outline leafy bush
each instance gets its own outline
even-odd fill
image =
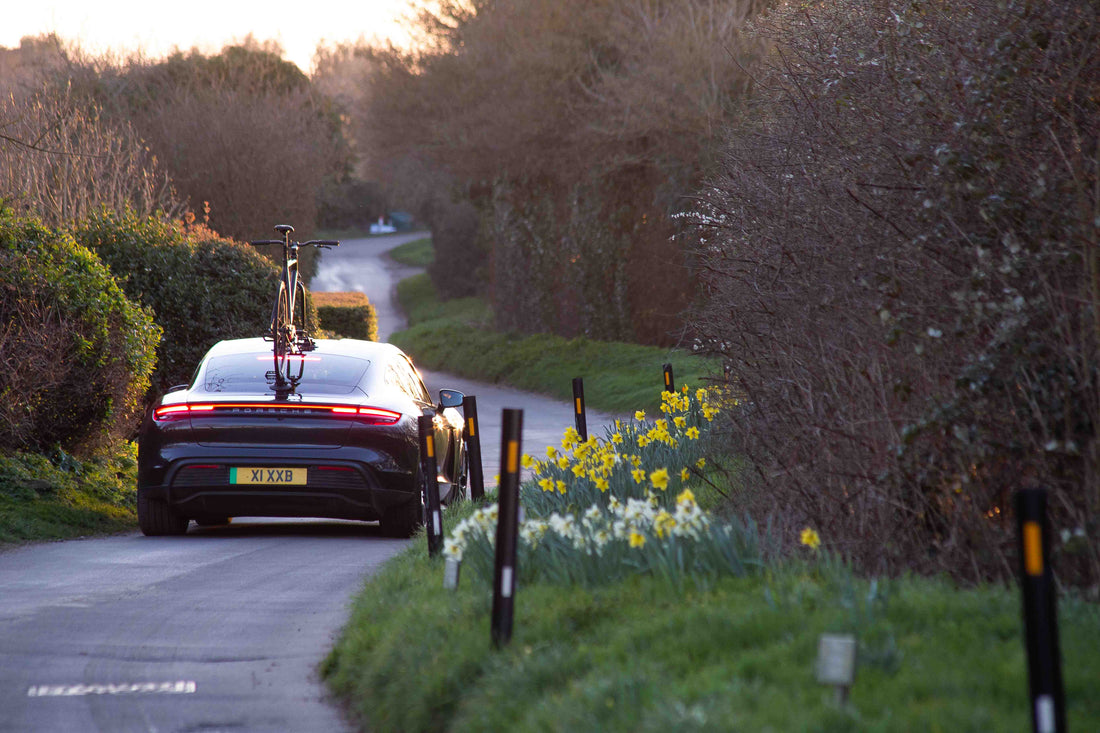
[[[148,387],[161,330],[154,324],[152,313],[129,302],[99,258],[66,233],[50,230],[34,219],[16,217],[8,210],[0,210],[0,337],[0,450],[45,450],[58,444],[69,452],[89,453],[111,439],[131,432],[140,413],[140,397]]]
[[[315,292],[310,294],[317,311],[320,327],[341,337],[376,341],[378,337],[376,312],[374,308],[365,294],[358,292]]]
[[[697,241],[707,276],[709,301],[693,321],[705,348],[722,356],[748,397],[749,408],[732,414],[737,444],[758,469],[760,504],[797,525],[813,523],[868,565],[944,570],[966,577],[1011,576],[1015,563],[1010,501],[1014,489],[1038,485],[1051,488],[1054,529],[1094,537],[1100,526],[1096,427],[1100,394],[1100,306],[1098,141],[1100,137],[1100,10],[1094,2],[850,1],[815,5],[786,3],[756,27],[779,47],[766,68],[757,69],[759,96],[731,137],[722,174],[701,192]],[[1093,541],[1077,553],[1056,542],[1062,578],[1090,586],[1100,581],[1100,544]]]
[[[250,246],[222,238],[201,225],[184,226],[156,217],[140,218],[132,214],[100,213],[73,226],[76,239],[95,251],[108,264],[129,296],[153,310],[158,324],[165,330],[152,385],[160,389],[189,381],[201,357],[218,340],[262,335],[269,328],[278,270]]]

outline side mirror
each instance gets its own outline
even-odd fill
[[[460,391],[449,389],[443,389],[439,391],[440,405],[441,408],[456,408],[462,405],[465,395]]]

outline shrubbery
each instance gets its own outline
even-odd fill
[[[153,386],[160,389],[189,381],[201,357],[218,340],[263,335],[269,327],[278,270],[252,247],[223,238],[201,225],[184,226],[158,218],[139,218],[131,214],[102,213],[74,225],[74,237],[97,253],[109,266],[130,298],[154,310],[156,321],[164,330]]]
[[[310,295],[316,308],[320,327],[340,337],[352,338],[375,341],[378,339],[376,314],[373,306],[365,294],[358,292],[317,292]]]
[[[96,256],[65,233],[50,230],[35,220],[16,218],[10,211],[0,209],[0,450],[45,450],[57,445],[70,452],[87,454],[107,441],[132,432],[140,413],[140,399],[148,387],[160,332],[149,311],[131,303]]]
[[[760,94],[731,135],[722,176],[701,192],[697,240],[710,300],[693,321],[704,347],[723,356],[747,399],[747,409],[733,413],[737,448],[751,459],[760,488],[758,507],[798,526],[809,522],[866,565],[944,570],[968,577],[1010,576],[1014,570],[1011,495],[1022,486],[1046,486],[1052,490],[1053,527],[1075,541],[1055,544],[1062,579],[1094,585],[1100,578],[1097,417],[1100,413],[1100,306],[1098,141],[1100,137],[1100,20],[1096,3],[849,1],[841,3],[783,5],[755,28],[779,47],[765,68],[756,69]]]

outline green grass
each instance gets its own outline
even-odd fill
[[[389,256],[398,262],[410,266],[427,268],[434,260],[434,251],[430,236],[402,244],[388,252]]]
[[[49,456],[21,453],[0,457],[0,546],[32,541],[65,539],[89,535],[129,531],[136,528],[135,500],[136,472],[136,446],[126,443],[105,457],[80,461],[58,450]]]
[[[995,587],[962,590],[941,579],[905,578],[872,587],[834,564],[797,559],[752,577],[723,579],[676,593],[662,579],[636,576],[604,587],[582,588],[533,583],[517,590],[514,638],[498,652],[490,644],[490,589],[470,576],[455,593],[442,590],[442,562],[427,558],[422,534],[414,546],[371,579],[356,601],[350,623],[322,669],[329,683],[371,731],[529,731],[538,730],[673,731],[997,731],[1028,730],[1026,668],[1016,591]],[[1100,608],[1065,598],[1059,605],[1069,730],[1100,730]],[[837,707],[831,691],[816,684],[812,670],[818,636],[824,632],[859,632],[861,661],[848,707]],[[447,513],[446,526],[453,526],[465,511]]]
[[[478,297],[440,302],[427,275],[422,274],[403,281],[398,286],[398,301],[410,320],[410,328],[392,335],[390,340],[410,354],[419,365],[493,383],[502,383],[571,401],[573,377],[584,377],[585,402],[589,408],[618,413],[658,407],[663,386],[663,364],[672,362],[677,385],[701,386],[706,376],[720,372],[717,360],[698,358],[687,352],[625,343],[595,341],[584,338],[568,339],[549,334],[527,335],[494,331],[490,326],[492,318],[488,305]]]

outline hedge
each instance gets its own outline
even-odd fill
[[[221,237],[207,227],[188,225],[156,217],[147,218],[103,212],[74,225],[73,236],[99,254],[117,278],[128,296],[152,309],[164,333],[153,382],[160,389],[189,381],[200,359],[215,342],[225,339],[258,336],[268,331],[279,269],[251,246]]]
[[[360,292],[314,292],[311,296],[316,307],[321,328],[339,337],[344,337],[376,341],[378,337],[376,312],[366,295]]]
[[[57,446],[75,454],[89,454],[112,439],[130,434],[140,415],[140,398],[147,390],[161,333],[150,311],[129,301],[102,262],[67,233],[51,230],[35,219],[17,217],[13,212],[0,208],[0,451],[41,451]]]

